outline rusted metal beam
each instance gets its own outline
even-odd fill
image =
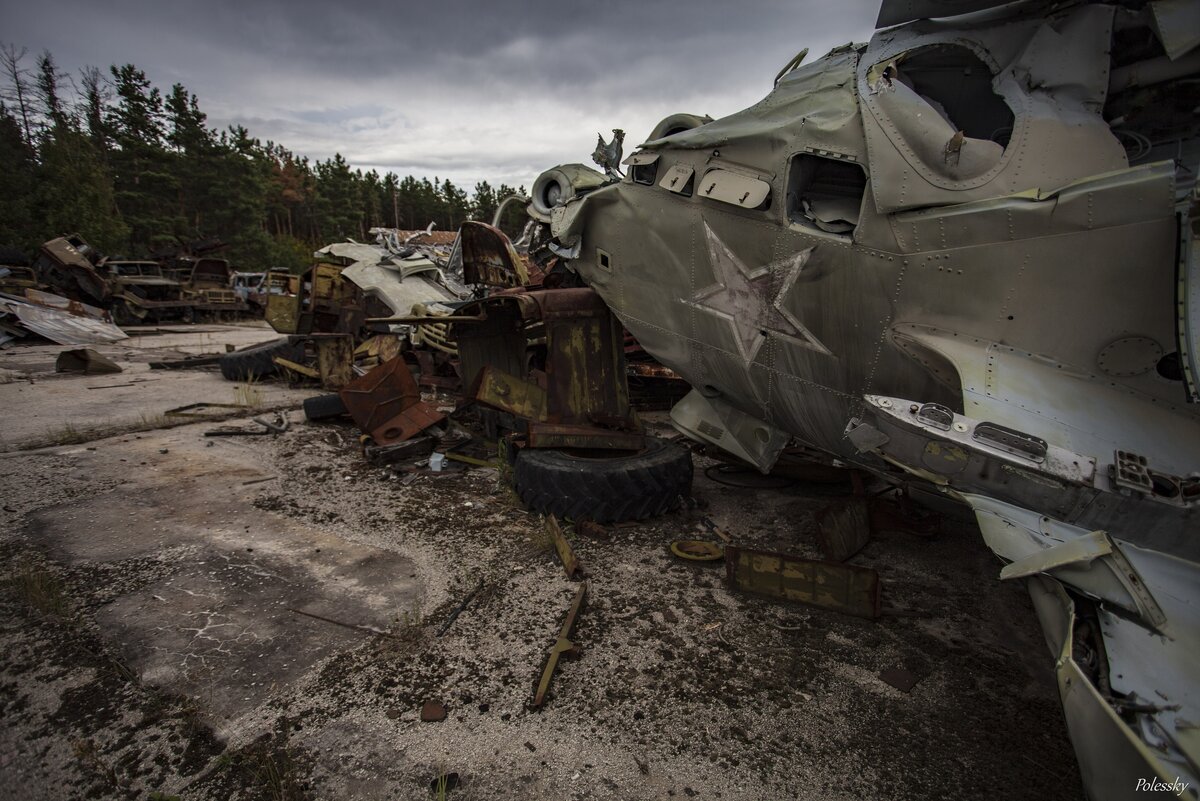
[[[745,548],[730,545],[725,548],[727,577],[731,586],[736,589],[773,598],[798,602],[855,616],[874,619],[881,615],[881,584],[876,570],[833,562],[804,559],[793,555]]]
[[[575,579],[583,576],[582,565],[574,553],[572,548],[563,535],[558,521],[554,514],[548,514],[545,519],[546,529],[550,536],[568,579]]]
[[[535,448],[572,448],[618,450],[639,450],[645,446],[645,438],[643,434],[634,432],[613,430],[594,426],[531,422],[528,426],[528,446]]]
[[[578,616],[584,606],[588,587],[587,582],[581,583],[560,629],[557,640],[548,655],[540,678],[535,685],[533,697],[528,705],[531,710],[538,710],[543,706],[547,698],[556,669],[561,658],[577,658],[581,652],[581,648],[570,640],[577,622]]]

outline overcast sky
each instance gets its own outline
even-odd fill
[[[32,56],[48,48],[63,69],[74,72],[84,65],[136,64],[165,92],[177,81],[196,94],[212,126],[245,125],[256,138],[273,140],[317,161],[340,151],[354,167],[449,179],[469,189],[477,179],[529,186],[540,170],[565,162],[589,163],[597,132],[626,129],[626,154],[666,114],[682,112],[723,116],[754,103],[769,91],[775,72],[803,47],[810,48],[810,60],[841,44],[870,38],[879,0],[808,0],[627,2],[623,0],[528,2],[433,0],[388,3],[297,0],[174,2],[167,0],[0,0],[0,42],[26,47]]]

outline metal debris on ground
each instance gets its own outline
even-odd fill
[[[438,637],[442,637],[458,617],[467,607],[478,593],[482,590],[485,583],[481,580],[470,592],[458,606],[454,609],[440,628],[437,633]]]
[[[292,613],[363,633],[370,634],[391,639],[402,639],[395,635],[374,627],[343,622],[335,619],[289,607],[288,611]]]
[[[127,338],[126,334],[110,322],[105,312],[98,308],[49,293],[28,289],[24,298],[0,293],[0,319],[8,317],[7,324],[30,331],[58,344],[67,345],[106,344],[120,341]]]
[[[227,436],[258,436],[270,434],[275,435],[286,432],[290,426],[290,422],[281,413],[277,413],[275,422],[270,422],[260,418],[253,418],[252,422],[256,423],[263,427],[262,430],[241,428],[228,426],[211,429],[204,433],[204,437]]]
[[[56,372],[67,373],[98,374],[107,374],[124,372],[122,368],[110,359],[89,348],[81,348],[62,351],[56,359],[55,368]]]
[[[573,633],[579,615],[585,603],[588,586],[586,582],[581,583],[562,625],[555,643],[549,653],[540,678],[535,685],[533,697],[528,706],[534,710],[540,709],[546,701],[556,669],[561,658],[578,658],[582,649],[570,639]]]
[[[348,383],[339,391],[348,412],[357,425],[379,445],[388,445],[410,439],[431,426],[445,419],[445,415],[432,405],[421,400],[420,392],[404,360],[397,356]]]
[[[574,553],[572,548],[563,535],[557,519],[552,513],[545,517],[545,527],[553,542],[557,554],[564,568],[567,578],[573,579],[584,576],[582,565]]]
[[[707,515],[701,518],[700,522],[706,529],[719,537],[726,543],[732,543],[732,538],[724,530],[717,526],[713,520]]]
[[[415,459],[429,455],[435,446],[435,440],[432,436],[423,435],[407,440],[388,445],[364,444],[363,449],[364,456],[369,463],[379,465],[392,464],[411,459]]]
[[[217,366],[223,354],[201,354],[178,359],[153,362],[149,362],[150,369],[163,370],[189,369],[202,367]]]
[[[720,561],[724,556],[724,549],[716,543],[698,540],[675,540],[670,543],[670,551],[677,557],[691,561]]]
[[[247,408],[244,404],[230,403],[220,403],[198,402],[166,410],[163,414],[168,417],[203,418],[224,410],[238,410]]]
[[[877,572],[868,568],[825,561],[811,560],[788,554],[751,549],[729,545],[725,550],[727,574],[730,585],[735,589],[782,600],[794,601],[855,616],[874,619],[881,615],[881,584]]]

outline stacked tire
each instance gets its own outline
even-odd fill
[[[548,449],[524,449],[517,456],[514,467],[516,490],[522,501],[533,510],[574,521],[590,520],[602,524],[641,520],[663,514],[677,507],[682,497],[690,494],[693,472],[690,451],[682,445],[648,436],[646,446],[639,452],[598,458],[569,451]]]

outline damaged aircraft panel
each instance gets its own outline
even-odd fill
[[[720,120],[672,114],[625,160],[627,175],[581,174],[581,164],[548,170],[536,186],[557,188],[536,198],[529,211],[550,251],[597,293],[644,348],[694,388],[671,415],[679,430],[768,472],[789,438],[895,483],[924,481],[973,508],[986,542],[1009,565],[999,577],[1027,583],[1051,647],[1065,712],[1088,794],[1095,799],[1127,798],[1139,776],[1200,784],[1195,663],[1199,628],[1200,547],[1195,536],[1200,505],[1200,231],[1196,176],[1200,170],[1200,40],[1193,2],[1004,4],[982,0],[888,0],[871,42],[843,46],[808,64],[793,58],[763,101]]]

